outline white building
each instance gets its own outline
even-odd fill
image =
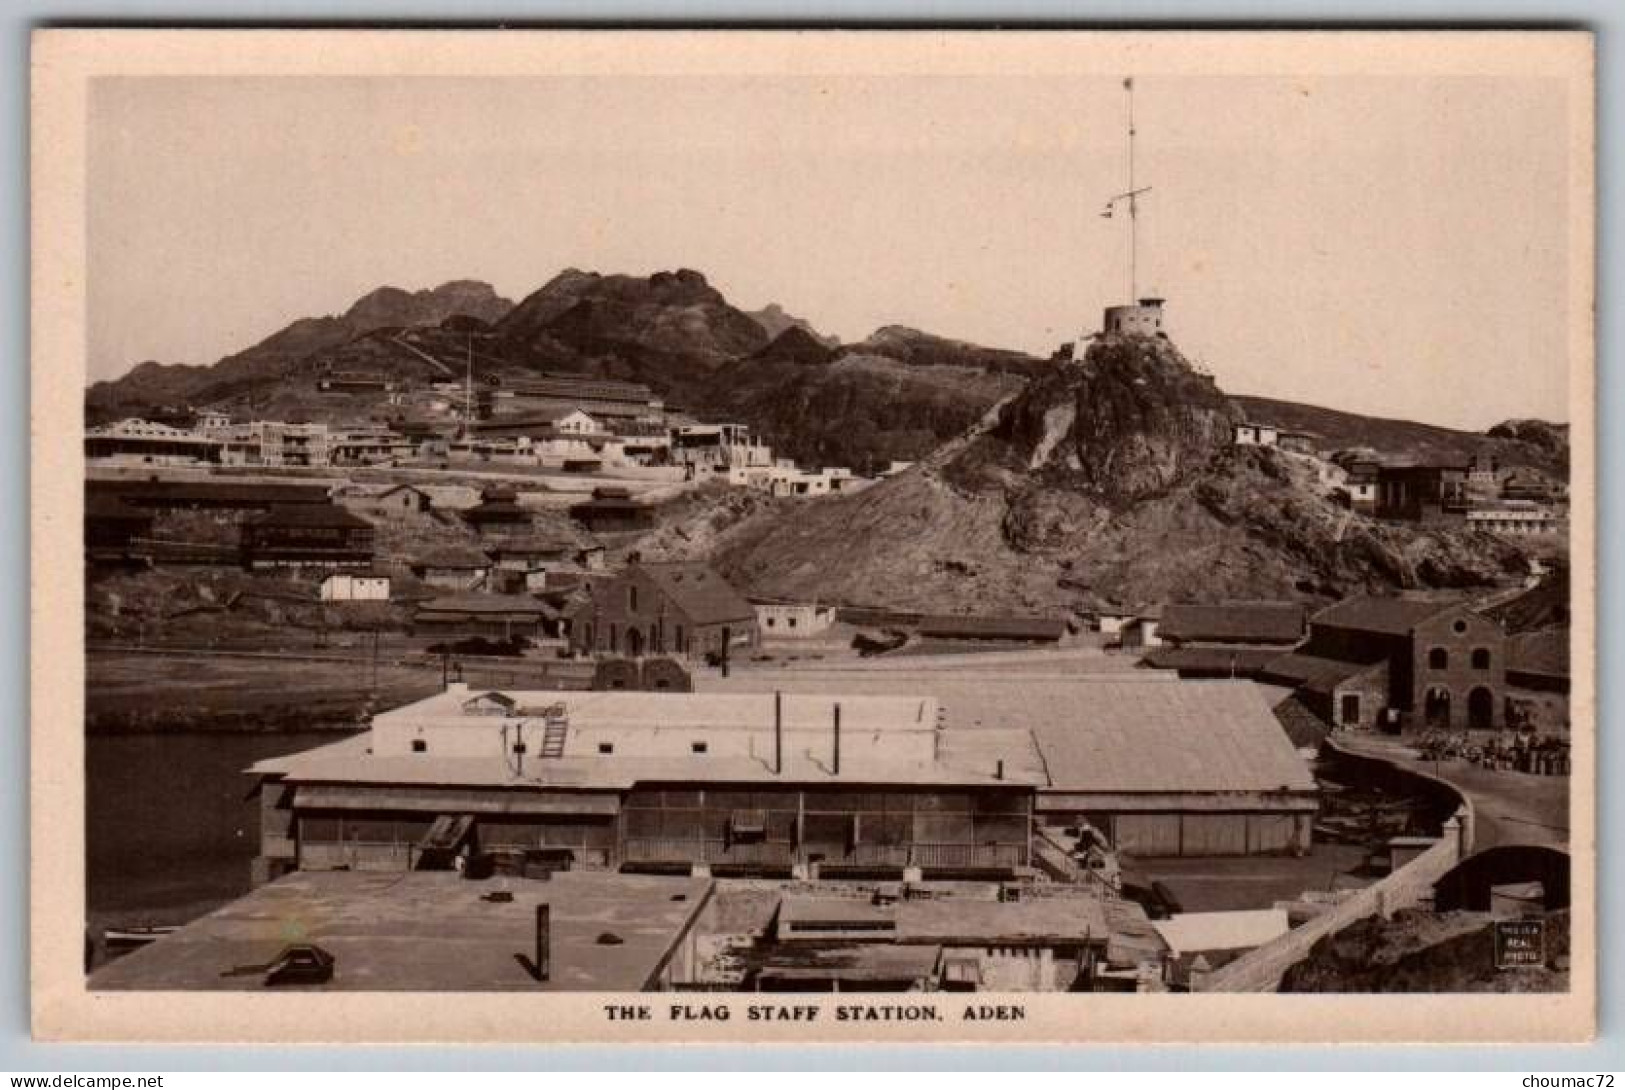
[[[327,425],[316,423],[299,424],[276,421],[257,421],[211,427],[204,433],[223,443],[222,460],[228,465],[247,465],[316,467],[328,465],[331,460],[330,435]]]
[[[363,574],[333,572],[325,576],[320,584],[319,595],[321,601],[388,601],[390,594],[390,580],[388,576],[367,573]]]
[[[674,428],[671,437],[672,460],[677,464],[697,467],[770,467],[774,464],[771,447],[758,438],[750,435],[748,426],[739,424],[695,424]]]
[[[1234,435],[1234,443],[1238,446],[1277,446],[1280,440],[1280,429],[1273,425],[1253,423],[1236,424]]]
[[[1483,532],[1506,535],[1523,535],[1560,532],[1564,521],[1552,510],[1531,504],[1526,505],[1509,503],[1499,507],[1471,509],[1465,514],[1468,528]]]
[[[105,427],[89,429],[84,436],[84,453],[88,462],[107,464],[188,466],[220,462],[223,444],[217,439],[196,431],[189,431],[133,417]]]
[[[827,631],[834,623],[836,610],[833,606],[810,603],[754,603],[759,630],[764,639],[789,638],[808,638]]]
[[[415,445],[404,436],[383,425],[370,425],[348,428],[334,432],[329,438],[329,461],[334,464],[375,464],[409,460],[415,455]]]

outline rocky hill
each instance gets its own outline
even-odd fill
[[[1480,452],[1490,452],[1502,466],[1526,466],[1557,477],[1566,474],[1568,457],[1568,426],[1532,420],[1506,421],[1481,433],[1444,428],[1422,423],[1366,416],[1330,409],[1260,397],[1242,395],[1231,398],[1252,420],[1308,432],[1317,437],[1316,447],[1328,451],[1362,446],[1383,453],[1432,460],[1467,461]]]
[[[1387,920],[1377,917],[1367,918],[1317,942],[1306,959],[1287,971],[1280,992],[1410,993],[1563,992],[1570,988],[1570,912],[1565,909],[1545,916],[1547,939],[1544,962],[1537,966],[1496,969],[1494,921],[1488,914],[1467,912],[1439,913],[1405,910]]]
[[[955,366],[1002,372],[1031,377],[1044,373],[1048,368],[1048,362],[1019,352],[985,347],[967,342],[941,337],[899,325],[892,325],[879,328],[863,341],[842,348],[842,355],[878,356],[909,364],[927,366]]]
[[[801,338],[790,329],[763,352],[720,369],[705,389],[702,402],[711,412],[746,422],[772,442],[775,452],[809,465],[845,465],[862,474],[877,472],[894,460],[914,461],[926,456],[976,423],[991,407],[1020,390],[1025,383],[1019,375],[961,365],[902,362],[892,357],[849,351],[818,361],[819,346]],[[794,347],[788,350],[783,342],[794,339]]]
[[[769,335],[752,317],[735,308],[695,270],[656,273],[648,277],[607,276],[570,269],[522,301],[494,328],[507,359],[518,366],[572,371],[643,381],[677,399],[724,363],[758,351],[769,343]]]
[[[945,446],[917,468],[864,491],[742,521],[715,545],[721,568],[752,592],[916,609],[1014,612],[1188,600],[1282,596],[1314,600],[1362,590],[1481,586],[1526,569],[1520,551],[1496,538],[1459,531],[1427,532],[1366,519],[1336,505],[1317,481],[1312,459],[1274,450],[1231,447],[1230,429],[1245,413],[1163,339],[1112,337],[1096,340],[1082,361],[1058,361],[971,433]]]
[[[643,381],[672,405],[707,420],[735,420],[751,426],[783,456],[870,473],[894,460],[920,461],[1032,382],[1035,388],[982,444],[942,471],[945,481],[969,495],[1006,487],[1000,474],[1033,475],[1043,485],[1118,503],[1176,483],[1233,422],[1245,416],[1315,432],[1327,448],[1366,446],[1390,454],[1463,459],[1487,446],[1506,465],[1532,467],[1553,478],[1566,474],[1567,428],[1535,421],[1509,421],[1482,435],[1257,398],[1226,398],[1186,367],[1168,404],[1209,406],[1202,419],[1170,417],[1164,408],[1135,401],[1133,381],[1100,383],[1070,359],[1042,359],[888,324],[854,344],[838,345],[776,304],[751,313],[735,307],[697,271],[682,269],[640,277],[566,269],[515,305],[479,281],[454,281],[429,291],[374,290],[338,316],[305,318],[211,367],[144,363],[116,382],[98,383],[87,392],[87,417],[93,423],[174,406],[215,407],[240,416],[347,423],[386,418],[392,410],[381,395],[319,395],[315,383],[323,371],[367,371],[414,383],[461,377],[471,356],[476,379],[518,380],[542,370]],[[1033,522],[1036,500],[1016,500],[1015,526]],[[1106,370],[1132,372],[1140,365],[1125,357]]]
[[[379,330],[398,330],[440,323],[459,315],[492,322],[506,314],[513,304],[482,282],[459,279],[425,291],[411,292],[385,286],[366,294],[341,315],[299,319],[251,347],[208,366],[144,364],[116,380],[93,384],[86,393],[87,417],[93,421],[146,412],[161,405],[212,405],[249,397],[295,372],[316,370],[324,356]]]
[[[798,329],[828,349],[834,349],[840,346],[839,338],[822,334],[806,319],[789,314],[778,303],[771,303],[763,309],[749,312],[749,316],[755,320],[771,338],[777,338],[790,329]]]
[[[1567,465],[1570,429],[1567,423],[1558,424],[1536,419],[1513,419],[1498,424],[1488,430],[1487,435],[1495,440],[1514,443],[1546,453],[1563,467]]]

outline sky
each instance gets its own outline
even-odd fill
[[[210,363],[302,317],[337,313],[380,284],[422,290],[452,279],[482,279],[516,302],[566,267],[634,274],[698,268],[737,306],[752,310],[773,302],[850,342],[887,323],[1040,355],[1100,325],[1101,308],[1128,298],[1126,220],[1098,214],[1126,182],[1125,93],[1118,78],[1045,74],[996,76],[104,77],[94,82],[89,111],[88,373],[91,380],[115,377],[141,361]],[[1227,390],[1475,429],[1515,416],[1567,419],[1569,188],[1564,84],[1550,79],[1475,76],[1141,77],[1136,82],[1137,184],[1153,187],[1140,208],[1139,293],[1166,296],[1169,336]]]

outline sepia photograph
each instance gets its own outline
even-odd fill
[[[978,1040],[1587,1040],[1595,1022],[1592,48],[1585,33],[436,32],[47,31],[35,35],[34,957],[36,1033],[79,1039]]]

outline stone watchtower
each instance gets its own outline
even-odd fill
[[[1128,335],[1157,336],[1163,332],[1163,311],[1164,299],[1155,297],[1144,297],[1136,304],[1105,307],[1102,330],[1105,335]]]

